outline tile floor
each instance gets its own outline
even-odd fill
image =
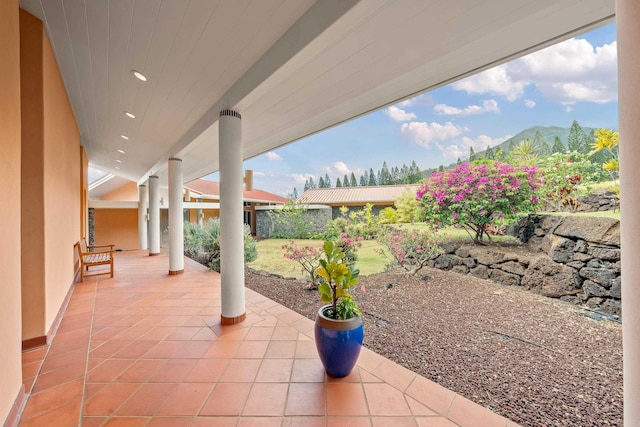
[[[145,426],[149,427],[254,426],[337,426],[504,427],[516,424],[364,348],[352,375],[342,379],[327,378],[318,359],[313,339],[313,322],[251,290],[246,290],[247,319],[239,325],[220,326],[220,276],[189,260],[185,260],[185,275],[167,276],[168,258],[166,254],[149,258],[143,251],[117,253],[115,277],[90,278],[76,286],[60,327],[50,347],[34,349],[23,354],[23,375],[25,387],[30,396],[21,418],[20,426]]]

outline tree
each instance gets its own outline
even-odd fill
[[[589,150],[589,147],[585,147],[587,141],[587,137],[584,131],[577,121],[575,119],[572,123],[569,133],[567,143],[568,151],[575,151],[581,153]]]
[[[293,191],[289,195],[287,198],[291,200],[297,200],[299,196],[298,195],[297,188],[295,187],[293,187]]]
[[[377,184],[376,180],[376,176],[372,168],[370,168],[369,173],[369,178],[368,185],[371,186],[376,186]]]
[[[342,181],[343,187],[349,187],[350,185],[349,177],[345,174]]]
[[[564,145],[561,140],[557,135],[556,137],[555,135],[553,144],[551,150],[552,154],[557,153],[564,153],[565,149]]]
[[[317,188],[317,186],[314,181],[313,178],[314,177],[309,177],[308,181],[309,183],[309,189],[313,189]]]
[[[331,180],[327,173],[325,173],[324,184],[325,184],[325,188],[331,188]]]
[[[549,155],[551,151],[549,146],[547,142],[539,131],[536,131],[533,142],[533,146],[535,151],[537,155],[541,156],[545,156]]]
[[[383,164],[378,181],[378,185],[390,185],[392,180],[392,177],[390,172],[389,171],[386,161],[384,161]]]
[[[486,234],[486,227],[498,219],[514,220],[519,213],[532,212],[539,198],[534,194],[541,183],[536,167],[522,166],[518,168],[506,163],[494,162],[475,166],[465,162],[441,173],[435,172],[418,188],[417,197],[421,203],[426,221],[439,226],[459,225],[466,229],[476,242],[481,241]]]
[[[338,188],[342,187],[342,184],[339,177],[337,178],[336,179],[336,188]]]
[[[461,159],[462,158],[458,157],[456,163],[457,165],[458,163],[458,165],[462,163]]]
[[[325,188],[325,185],[324,178],[322,177],[319,178],[318,188]]]
[[[443,165],[439,165],[438,170],[438,172],[442,172],[444,171],[444,167]]]
[[[508,154],[512,152],[516,147],[515,143],[512,138],[511,140],[510,138],[508,145],[507,151],[506,153]]]
[[[391,184],[398,184],[400,181],[400,173],[398,167],[393,167],[391,170]]]
[[[513,164],[522,165],[527,165],[532,166],[536,164],[538,160],[538,156],[536,154],[535,147],[529,139],[525,139],[527,140],[522,141],[509,153],[508,158]]]
[[[422,173],[415,161],[411,161],[413,162],[409,168],[409,176],[408,183],[412,184],[419,183],[422,179],[423,178]]]
[[[354,172],[351,172],[350,181],[350,186],[353,187],[357,187],[358,185],[357,179],[356,178]]]
[[[473,147],[470,147],[469,158],[469,162],[472,162],[478,160],[478,156],[477,156]]]
[[[494,158],[494,153],[492,148],[488,145],[486,151],[485,149],[485,153],[484,157],[488,160],[493,160]]]
[[[359,181],[359,185],[365,187],[363,186],[367,186],[368,180],[365,179],[365,174],[361,175]]]
[[[404,192],[398,196],[394,204],[397,215],[397,222],[402,223],[413,223],[419,220],[421,210],[420,209],[420,205],[416,197],[416,193],[407,186]]]

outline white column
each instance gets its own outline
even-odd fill
[[[640,149],[637,143],[640,136],[640,82],[638,75],[640,64],[640,4],[637,0],[616,0],[619,98],[620,165],[621,209],[622,296],[623,370],[624,426],[640,426],[640,288],[636,282],[640,274],[640,263],[635,260],[640,254],[640,215],[636,212],[640,204]]]
[[[139,248],[141,250],[148,250],[148,240],[147,217],[148,194],[147,185],[140,185],[138,188],[139,203],[138,206],[138,226]]]
[[[177,158],[170,158],[168,164],[169,194],[169,275],[174,275],[184,273],[184,238],[183,187],[182,160]]]
[[[229,110],[224,110],[220,112],[219,123],[219,153],[220,175],[220,218],[221,240],[221,303],[222,307],[221,320],[222,325],[238,323],[245,319],[244,269],[243,199],[242,138],[240,113]]]
[[[197,209],[196,212],[197,219],[197,223],[199,226],[203,226],[203,220],[204,216],[203,209]],[[197,200],[200,201],[200,199]]]
[[[160,233],[160,216],[159,193],[159,181],[158,176],[150,176],[148,181],[149,195],[149,256],[159,255],[160,251],[161,234]]]

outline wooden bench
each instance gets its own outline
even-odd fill
[[[115,245],[87,245],[85,238],[75,244],[77,249],[80,263],[81,282],[85,277],[109,274],[111,278],[113,278],[114,270],[114,249]],[[102,265],[109,265],[110,267],[109,271],[103,271],[91,274],[88,274],[89,267],[94,266],[100,266]]]

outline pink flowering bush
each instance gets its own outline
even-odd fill
[[[308,274],[310,282],[310,289],[314,289],[318,287],[319,278],[316,271],[320,265],[320,260],[324,253],[323,246],[316,247],[309,245],[298,247],[293,239],[290,243],[283,245],[282,248],[285,252],[283,257],[299,263],[302,271]],[[361,246],[363,237],[348,237],[346,233],[341,233],[339,237],[333,244],[345,255],[342,261],[347,266],[353,265],[357,259],[357,249]]]
[[[486,226],[500,220],[513,220],[518,213],[534,211],[539,199],[535,192],[542,183],[536,167],[524,166],[515,167],[505,163],[495,162],[490,164],[471,165],[467,163],[458,164],[454,169],[433,173],[418,189],[416,197],[421,203],[425,220],[435,226],[459,225],[465,228],[476,242],[480,242],[486,234]]]
[[[379,252],[389,259],[389,266],[397,265],[406,271],[409,275],[414,275],[422,269],[427,263],[431,259],[442,253],[442,249],[438,245],[433,232],[427,231],[412,231],[404,229],[399,229],[391,227],[387,227],[379,235],[377,241],[387,249]]]
[[[299,263],[303,272],[306,272],[309,276],[311,289],[317,289],[319,279],[315,270],[320,266],[319,260],[323,253],[322,249],[313,247],[309,245],[301,247],[296,246],[295,241],[291,239],[291,242],[282,246],[282,248],[285,252],[283,257]]]
[[[345,255],[343,262],[348,265],[352,265],[358,260],[357,253],[357,248],[361,247],[362,243],[364,239],[362,236],[354,237],[349,237],[344,231],[335,242],[335,245],[340,248]]]

